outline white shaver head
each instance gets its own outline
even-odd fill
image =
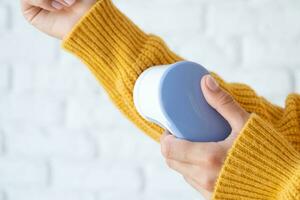
[[[168,123],[162,111],[160,99],[160,86],[163,74],[168,69],[169,65],[162,65],[158,66],[151,67],[144,71],[138,78],[135,84],[133,93],[134,101],[135,106],[140,115],[147,120],[157,124],[164,128],[169,128]]]

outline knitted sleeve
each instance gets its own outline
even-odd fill
[[[300,128],[300,97],[293,93],[286,99],[286,108],[281,108],[271,104],[263,98],[258,96],[250,87],[240,84],[226,83],[217,74],[212,73],[222,87],[230,93],[240,105],[250,113],[254,113],[242,132],[228,156],[216,186],[215,199],[299,199],[299,176]],[[115,105],[119,108],[121,112],[150,137],[158,142],[163,130],[155,124],[145,121],[137,112],[134,107],[132,94],[135,81],[142,72],[149,67],[155,65],[170,64],[182,60],[182,58],[173,53],[159,37],[143,32],[112,4],[111,0],[100,0],[93,7],[77,24],[63,42],[63,47],[68,51],[79,57],[89,68],[107,92]]]

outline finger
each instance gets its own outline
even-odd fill
[[[189,184],[195,189],[201,193],[205,199],[210,200],[212,195],[212,193],[202,188],[201,187],[199,184],[192,179],[191,179],[188,177],[184,177],[185,181]]]
[[[231,95],[221,88],[211,75],[207,75],[202,78],[201,83],[201,87],[204,95],[208,103],[218,112],[225,118],[234,130],[240,130],[249,117],[249,114],[235,101]]]
[[[160,143],[163,139],[164,140],[165,137],[169,135],[171,135],[168,130],[165,130],[161,136],[160,139]]]
[[[41,8],[49,11],[60,10],[64,8],[64,7],[68,7],[72,5],[77,1],[75,0],[25,0],[22,2],[23,6],[22,7],[26,9],[26,7],[31,6],[33,6]]]
[[[209,169],[205,167],[203,169],[201,166],[197,166],[172,160],[166,160],[168,166],[172,169],[176,171],[185,177],[187,177],[192,180],[198,185],[202,188],[208,191],[213,191],[214,186],[218,176],[220,168],[218,169]]]
[[[62,4],[63,5],[68,7],[73,5],[76,1],[77,0],[54,0]]]
[[[54,0],[56,1],[52,1],[51,4],[51,6],[57,10],[60,10],[64,8],[66,6],[64,4],[60,3],[61,2]]]
[[[222,147],[216,143],[210,142],[212,143],[197,143],[184,140],[175,138],[173,135],[168,135],[162,140],[161,145],[161,149],[163,156],[167,159],[177,160],[177,161],[189,163],[196,165],[205,165],[211,167],[215,165],[219,165],[222,164],[224,158],[226,153]]]
[[[29,8],[33,6],[36,7],[44,9],[50,11],[57,10],[51,5],[52,1],[53,0],[23,0],[22,2],[22,6],[23,10],[27,10]]]
[[[209,191],[212,191],[218,175],[220,170],[220,167],[216,168],[208,168],[204,166],[199,166],[193,165],[186,163],[180,162],[173,160],[166,160],[168,166],[182,175],[189,178],[194,180],[196,182],[203,188]]]
[[[193,165],[189,163],[180,162],[175,160],[167,159],[166,158],[166,162],[168,166],[168,167],[176,171],[182,175],[186,177],[194,178],[197,177],[201,177],[201,174],[204,170],[199,167],[195,165]]]

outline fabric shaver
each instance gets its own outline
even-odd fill
[[[201,90],[200,83],[202,77],[210,73],[206,69],[197,63],[186,61],[182,61],[169,65],[164,65],[151,67],[144,71],[138,78],[134,87],[134,103],[137,110],[140,115],[147,120],[152,122],[170,131],[176,138],[185,139],[194,142],[212,142],[221,141],[227,138],[231,131],[231,128],[227,121],[213,108],[206,101]]]

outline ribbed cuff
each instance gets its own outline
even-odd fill
[[[285,138],[266,122],[254,113],[251,117],[241,132],[229,153],[216,185],[213,199],[220,200],[228,199],[235,200],[254,200],[258,199],[262,200],[273,199],[296,199],[299,197],[300,175],[300,155]]]

